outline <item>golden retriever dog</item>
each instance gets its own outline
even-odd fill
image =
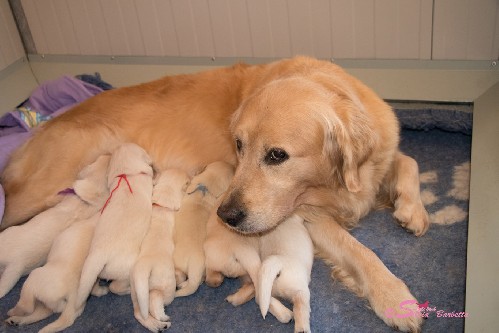
[[[140,247],[140,254],[130,274],[131,295],[134,308],[134,316],[142,325],[154,333],[170,327],[170,318],[165,313],[164,306],[169,304],[174,300],[176,290],[175,269],[173,259],[173,253],[174,247],[173,234],[175,218],[173,213],[180,209],[181,200],[190,180],[189,176],[184,171],[177,169],[169,169],[155,176],[152,198],[152,215],[149,229]]]
[[[94,162],[82,169],[71,190],[61,191],[60,195],[62,200],[59,204],[40,213],[25,224],[9,228],[0,234],[0,267],[2,271],[0,279],[0,298],[6,295],[23,275],[27,274],[35,268],[44,264],[46,260],[54,239],[66,228],[79,219],[86,219],[100,209],[108,193],[107,185],[105,181],[110,155],[102,155]]]
[[[13,154],[2,176],[3,185],[6,192],[6,209],[1,228],[21,223],[60,200],[56,194],[60,185],[70,186],[82,165],[88,164],[100,153],[115,148],[120,141],[138,143],[148,152],[158,169],[180,168],[192,175],[211,162],[221,160],[237,165],[235,176],[224,201],[218,211],[223,220],[242,232],[255,232],[271,229],[299,209],[305,219],[314,244],[323,256],[334,265],[342,280],[360,295],[368,299],[374,311],[389,325],[405,331],[418,331],[422,320],[416,317],[388,318],[385,314],[386,308],[396,308],[402,300],[415,299],[402,281],[393,276],[378,258],[342,228],[353,226],[374,207],[391,206],[395,208],[394,215],[401,225],[418,236],[424,234],[428,227],[428,217],[420,198],[417,162],[398,151],[399,127],[394,111],[369,88],[334,64],[306,57],[297,57],[260,65],[239,65],[188,75],[171,76],[137,86],[107,91],[80,104],[68,112],[42,126],[32,138]]]
[[[262,315],[265,318],[270,306],[272,296],[283,298],[292,302],[293,306],[293,315],[295,323],[295,332],[311,332],[310,325],[310,292],[309,288],[310,278],[314,256],[314,248],[307,230],[303,224],[303,219],[295,214],[288,218],[273,230],[260,237],[260,252],[262,263],[259,272],[257,292],[259,305]]]
[[[181,297],[193,294],[198,288],[203,281],[205,274],[205,257],[203,246],[206,235],[206,225],[217,198],[221,196],[225,191],[230,183],[233,172],[233,166],[225,162],[218,161],[209,164],[201,173],[192,178],[191,182],[187,189],[180,206],[180,210],[175,214],[175,224],[174,239],[175,247],[173,256],[175,265],[178,286],[179,288],[176,292],[176,296]]]
[[[111,191],[108,199],[101,210],[88,255],[83,266],[78,293],[77,304],[79,308],[83,306],[97,278],[112,280],[109,290],[119,295],[129,293],[129,282],[130,272],[140,252],[140,247],[150,225],[152,210],[153,171],[150,158],[142,148],[135,144],[127,143],[117,148],[112,154],[108,169],[107,182]]]
[[[32,271],[22,287],[20,299],[16,306],[7,313],[10,317],[6,320],[8,324],[18,326],[33,323],[45,319],[53,313],[61,313],[58,319],[44,327],[38,332],[47,333],[60,331],[72,325],[75,319],[81,314],[82,308],[77,308],[76,299],[82,267],[88,253],[98,215],[94,215],[88,219],[76,222],[61,233],[55,240],[48,256],[47,264]],[[107,287],[100,287],[97,280],[92,290],[92,295],[101,296],[107,293]]]

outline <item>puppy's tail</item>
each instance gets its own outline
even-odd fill
[[[149,280],[151,271],[151,267],[144,262],[139,261],[135,265],[130,275],[132,292],[134,295],[137,301],[141,316],[145,321],[149,316]]]
[[[187,276],[188,274],[188,279],[180,285],[180,289],[175,292],[175,297],[181,297],[188,296],[196,292],[199,286],[202,282],[204,277],[205,271],[205,261],[204,256],[192,256],[189,261],[188,269]]]
[[[282,261],[280,257],[273,255],[275,256],[270,256],[262,263],[259,274],[257,293],[258,293],[259,305],[263,318],[265,318],[267,313],[269,309],[270,304],[272,295],[272,289],[274,281],[282,269],[283,265]]]

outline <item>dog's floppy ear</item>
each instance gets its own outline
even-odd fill
[[[325,138],[324,151],[336,165],[340,175],[341,180],[349,192],[357,193],[363,189],[359,175],[359,168],[372,152],[377,140],[377,136],[372,127],[371,121],[368,114],[357,96],[342,84],[329,83],[328,87],[333,95],[331,108],[325,112],[322,116],[324,124]]]

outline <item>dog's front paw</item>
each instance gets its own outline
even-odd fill
[[[368,297],[372,308],[379,317],[388,325],[398,330],[405,332],[420,332],[423,317],[419,309],[418,303],[405,284],[399,279],[394,276],[390,282],[386,280],[376,288],[372,288]]]
[[[393,214],[394,216],[399,222],[403,227],[412,232],[417,236],[422,236],[428,230],[430,223],[429,217],[427,212],[421,200],[417,202],[412,202],[408,200],[404,200],[401,196],[397,201],[395,205],[395,210]]]

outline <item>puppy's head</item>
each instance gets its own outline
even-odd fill
[[[217,198],[221,196],[227,189],[231,181],[234,174],[234,167],[230,164],[223,161],[217,161],[207,165],[204,170],[193,178],[187,190],[187,194],[188,193],[195,191],[197,187],[201,184],[206,187],[206,188],[210,193]]]
[[[154,180],[154,185],[152,198],[152,202],[166,208],[173,210],[179,210],[182,198],[190,181],[190,177],[185,171],[178,169],[169,169],[159,173],[158,173]]]
[[[359,180],[358,167],[365,159],[372,147],[372,130],[364,107],[352,93],[340,83],[335,83],[321,73],[313,77],[300,76],[284,78],[271,82],[246,100],[233,117],[232,128],[239,163],[232,182],[223,201],[218,210],[218,214],[227,225],[243,233],[254,233],[266,231],[276,226],[291,214],[300,205],[305,203],[307,190],[325,186],[333,189],[340,186],[351,192],[361,191],[362,185]]]
[[[125,143],[118,147],[113,153],[109,163],[108,174],[108,185],[110,186],[117,176],[123,174],[128,175],[145,174],[153,177],[152,161],[148,154],[138,145],[130,143]]]
[[[78,179],[74,182],[73,187],[76,194],[84,201],[92,205],[100,205],[107,195],[108,191],[107,181],[106,180],[107,170],[111,156],[106,154],[100,156],[92,163],[82,169],[78,175]]]

